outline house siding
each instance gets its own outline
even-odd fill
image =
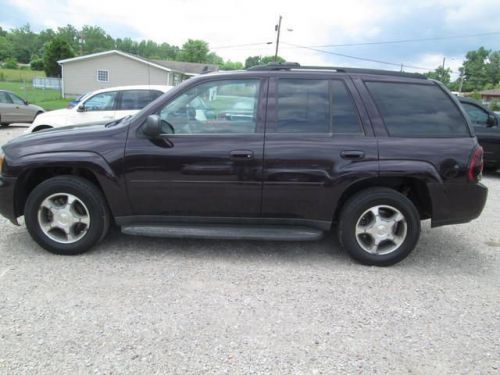
[[[116,54],[98,56],[77,61],[67,62],[63,64],[63,90],[65,98],[79,95],[87,92],[110,87],[129,85],[171,85],[174,78],[170,77],[172,73],[126,57]],[[97,70],[107,70],[109,73],[109,82],[101,82],[97,81]]]

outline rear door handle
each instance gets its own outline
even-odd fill
[[[352,160],[354,160],[363,159],[365,155],[363,151],[357,150],[345,150],[340,153],[340,154],[343,159]]]
[[[235,150],[230,152],[230,158],[233,160],[249,160],[253,159],[254,155],[253,151],[249,150]]]

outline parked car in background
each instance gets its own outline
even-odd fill
[[[386,266],[404,259],[416,246],[420,235],[421,220],[430,219],[432,227],[468,222],[480,216],[487,198],[487,188],[480,183],[483,151],[460,104],[443,85],[418,74],[360,69],[302,67],[297,64],[272,64],[252,68],[245,72],[205,74],[187,80],[133,116],[101,126],[70,127],[17,137],[0,148],[0,213],[15,223],[23,214],[29,233],[39,245],[54,253],[72,255],[85,252],[104,237],[111,224],[119,225],[125,234],[164,237],[183,237],[301,241],[318,239],[331,230],[337,231],[342,246],[352,257],[365,264]]]
[[[40,114],[44,112],[43,108],[36,105],[30,104],[25,100],[13,93],[5,90],[0,90],[0,124],[3,126],[8,126],[9,124],[18,122],[23,123],[31,123]]]
[[[108,88],[95,91],[84,96],[76,106],[47,112],[37,117],[27,131],[28,133],[46,129],[73,125],[100,124],[108,123],[126,116],[135,114],[148,104],[173,87],[171,86],[147,85],[142,85],[138,86],[127,86]]]
[[[463,97],[459,97],[458,99],[473,124],[477,138],[484,150],[484,159],[486,167],[495,168],[500,168],[500,116],[488,109],[476,100]]]

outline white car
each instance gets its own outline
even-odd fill
[[[81,99],[77,105],[72,108],[67,108],[46,112],[38,115],[26,132],[29,133],[51,128],[75,125],[98,124],[104,124],[136,113],[148,104],[172,88],[174,86],[148,85],[142,85],[138,86],[127,86],[108,88],[95,91],[87,94]]]

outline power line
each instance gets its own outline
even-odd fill
[[[364,61],[371,62],[388,65],[401,67],[403,66],[407,68],[428,71],[434,70],[433,68],[429,68],[421,67],[410,65],[374,59],[361,57],[338,53],[333,52],[312,47],[303,46],[284,42],[282,42],[283,44],[297,48],[307,49],[310,50],[322,53],[343,57]]]
[[[272,42],[255,42],[257,43],[252,43],[233,45],[228,45],[224,46],[212,47],[209,49],[219,49],[234,48],[251,46],[262,45],[269,45],[274,43]]]
[[[320,45],[309,46],[311,47],[339,47],[354,46],[375,45],[388,44],[407,43],[414,42],[431,41],[453,39],[457,39],[483,36],[500,35],[500,32],[487,32],[489,33],[484,33],[463,35],[447,36],[427,38],[411,39],[402,40],[380,41],[371,42],[353,43],[340,44]]]

